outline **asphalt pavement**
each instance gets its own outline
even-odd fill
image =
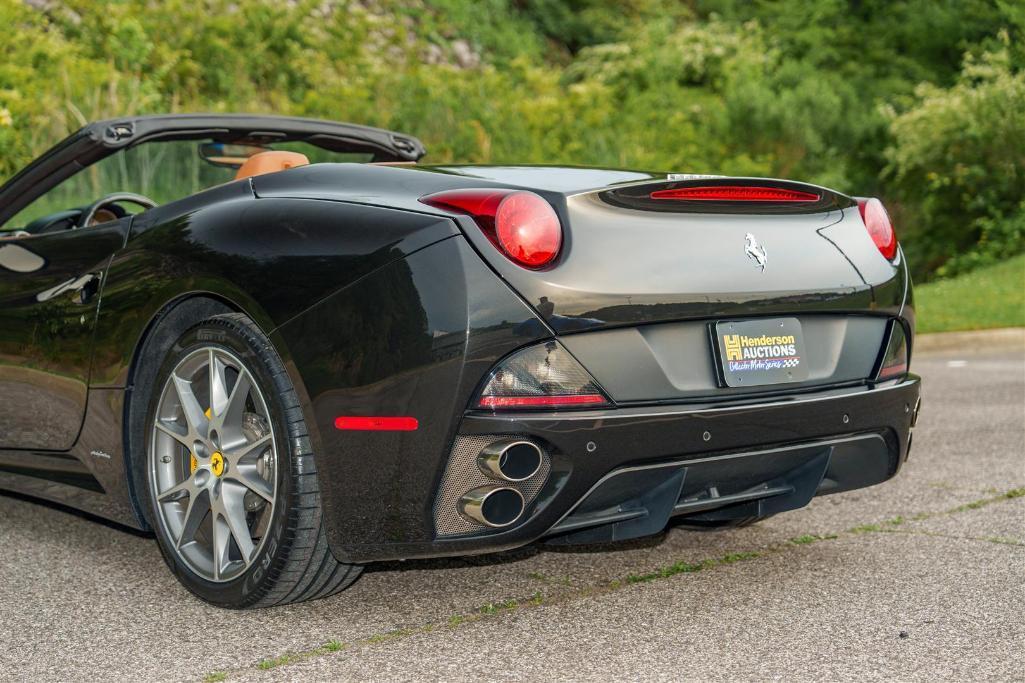
[[[923,406],[910,459],[898,477],[877,487],[816,499],[810,506],[737,531],[697,532],[674,529],[659,537],[622,546],[569,550],[533,547],[496,556],[374,565],[350,590],[327,600],[259,611],[235,612],[211,608],[191,596],[168,573],[152,539],[44,504],[0,494],[0,680],[694,680],[699,679],[788,680],[1025,680],[1025,349],[1019,336],[1007,343],[942,345],[914,359],[913,370],[924,377]]]

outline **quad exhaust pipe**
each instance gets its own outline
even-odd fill
[[[522,482],[532,477],[542,468],[542,454],[540,448],[532,442],[515,439],[504,439],[492,443],[485,447],[478,456],[477,463],[482,472],[491,477],[508,482]]]
[[[506,487],[491,487],[485,486],[470,491],[462,496],[457,504],[460,514],[469,519],[480,523],[492,528],[502,528],[513,524],[520,518],[523,513],[525,505],[522,494],[514,488]]]
[[[529,441],[513,438],[504,438],[491,443],[483,448],[476,458],[478,469],[491,479],[497,480],[495,485],[480,486],[464,494],[457,502],[458,511],[465,518],[492,528],[503,528],[514,524],[522,517],[525,507],[524,495],[517,488],[508,485],[527,481],[539,473],[543,463],[543,454],[539,446]]]

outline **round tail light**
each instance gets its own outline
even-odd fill
[[[866,228],[876,247],[887,260],[893,260],[897,252],[898,241],[887,211],[880,200],[876,198],[856,198],[860,213]]]
[[[557,215],[551,205],[540,196],[531,192],[506,189],[465,189],[441,192],[423,197],[419,201],[432,206],[470,215],[493,244],[508,258],[522,267],[533,269],[541,268],[553,262],[561,249],[562,239],[562,228]]]

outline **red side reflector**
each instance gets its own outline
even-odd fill
[[[607,401],[603,395],[597,394],[578,394],[576,395],[546,395],[524,396],[484,396],[480,398],[479,407],[484,408],[549,407],[607,404]]]
[[[365,416],[361,417],[347,416],[335,417],[334,425],[338,430],[373,431],[413,431],[418,429],[418,420],[413,417],[395,417]]]
[[[722,185],[722,186],[686,187],[681,188],[660,190],[651,193],[649,198],[657,200],[717,201],[756,202],[814,202],[820,200],[820,195],[814,193],[771,187]]]

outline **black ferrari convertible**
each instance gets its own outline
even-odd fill
[[[175,115],[112,120],[90,124],[35,160],[0,189],[0,488],[44,498],[154,534],[171,571],[200,598],[225,607],[262,607],[331,595],[351,584],[367,562],[493,552],[533,543],[591,544],[657,534],[671,523],[704,528],[738,526],[808,504],[813,497],[877,484],[895,475],[908,453],[919,404],[919,379],[908,372],[915,319],[908,271],[884,205],[809,184],[780,180],[565,167],[418,165],[425,147],[409,135],[342,123],[244,115]]]

